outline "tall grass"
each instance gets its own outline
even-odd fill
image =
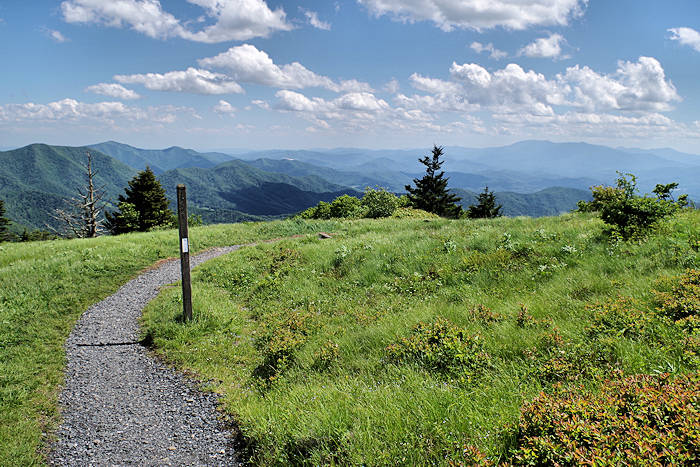
[[[211,388],[223,394],[225,410],[236,420],[254,463],[265,465],[295,463],[313,464],[420,465],[462,460],[465,445],[475,446],[497,461],[507,455],[522,404],[558,383],[593,386],[614,369],[627,374],[694,371],[698,360],[684,354],[678,327],[659,319],[647,334],[591,334],[596,318],[591,306],[627,296],[635,298],[642,313],[654,314],[657,280],[700,265],[697,245],[700,214],[686,211],[642,243],[612,243],[602,233],[602,222],[589,215],[565,215],[554,218],[519,218],[476,221],[360,220],[345,222],[334,229],[340,234],[326,241],[310,237],[248,247],[208,263],[194,274],[194,322],[185,325],[176,320],[180,310],[178,289],[166,290],[147,309],[143,324],[163,357],[211,382]],[[441,320],[448,322],[450,331],[439,331]]]
[[[51,433],[58,423],[57,397],[63,380],[63,369],[65,362],[64,342],[80,314],[91,304],[109,295],[144,268],[160,259],[178,256],[178,239],[176,230],[78,240],[60,240],[45,242],[0,244],[0,466],[21,466],[43,464]],[[200,251],[209,247],[235,244],[324,230],[333,231],[339,224],[327,222],[278,222],[211,226],[192,228],[190,233],[193,251]]]

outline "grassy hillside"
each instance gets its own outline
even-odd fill
[[[522,428],[540,423],[532,417],[563,409],[562,402],[534,399],[542,392],[553,399],[564,389],[595,392],[601,387],[625,387],[633,399],[644,379],[609,384],[603,381],[623,375],[697,372],[699,362],[693,321],[673,321],[659,312],[672,306],[681,273],[700,266],[699,238],[700,212],[683,212],[644,243],[616,243],[602,235],[602,223],[591,215],[567,214],[553,218],[480,220],[357,220],[337,224],[333,239],[311,237],[249,247],[206,264],[194,274],[194,322],[183,326],[176,318],[181,313],[177,289],[166,290],[148,307],[143,324],[163,357],[211,382],[209,387],[224,394],[223,404],[240,429],[253,464],[443,465],[449,462],[503,461],[512,449],[521,448],[519,463],[534,451],[524,448],[534,434]],[[685,441],[679,441],[681,449],[699,450],[694,417]],[[535,408],[529,425],[521,418],[521,406],[535,400]],[[686,297],[688,310],[700,310],[697,292]],[[700,400],[677,404],[698,411]],[[629,445],[625,435],[610,448]],[[542,438],[538,450],[546,449],[549,438]],[[578,415],[582,417],[588,406],[580,405]],[[594,439],[607,436],[604,428]]]
[[[105,199],[116,199],[136,171],[116,160],[90,148],[78,147],[51,146],[42,144],[34,144],[16,150],[0,152],[0,173],[1,195],[6,203],[7,217],[21,224],[41,228],[47,223],[53,223],[50,213],[57,207],[63,207],[63,199],[76,196],[78,190],[86,185],[85,171],[81,164],[86,164],[86,151],[90,151],[93,157],[93,169],[97,174],[95,178],[96,186],[102,187],[106,194]]]
[[[59,388],[63,380],[64,353],[63,344],[80,314],[92,304],[112,293],[142,269],[161,259],[178,255],[177,231],[171,230],[92,239],[0,244],[0,466],[25,466],[45,463],[43,457],[49,438],[43,433],[50,433],[58,421],[57,400]],[[196,251],[219,245],[229,245],[289,235],[337,229],[335,222],[270,222],[266,223],[198,227],[190,230],[192,249]]]

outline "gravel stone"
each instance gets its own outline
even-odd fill
[[[50,465],[89,466],[105,465],[176,466],[220,466],[239,465],[233,447],[234,437],[225,427],[216,410],[218,396],[198,390],[196,382],[189,380],[153,357],[138,341],[140,334],[138,320],[145,305],[157,295],[161,287],[180,280],[180,262],[174,259],[142,274],[121,287],[116,293],[86,310],[65,343],[67,358],[65,385],[59,399],[63,419],[48,459]],[[207,260],[239,249],[240,245],[209,250],[191,258],[191,268]]]

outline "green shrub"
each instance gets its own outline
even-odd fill
[[[679,209],[687,204],[687,195],[680,196],[678,201],[674,201],[670,193],[678,184],[657,185],[654,191],[657,198],[637,195],[636,177],[632,174],[623,174],[619,172],[616,187],[602,186],[603,185],[591,187],[593,202],[578,202],[578,210],[586,212],[599,211],[601,219],[609,226],[612,235],[627,239],[644,237],[659,221],[673,214]]]
[[[361,202],[358,198],[347,195],[342,195],[331,202],[330,207],[330,218],[346,218],[359,217],[361,205]]]
[[[438,215],[421,210],[408,207],[399,207],[393,212],[392,218],[405,219],[437,219],[441,218]]]
[[[391,361],[402,362],[416,362],[429,369],[442,372],[463,373],[469,377],[485,366],[489,357],[484,348],[484,343],[478,335],[470,335],[464,330],[459,328],[446,319],[439,318],[435,322],[429,323],[422,322],[414,327],[409,337],[401,339],[397,342],[387,347],[387,352]]]
[[[331,208],[330,203],[320,201],[315,209],[313,214],[313,218],[318,219],[331,219]]]
[[[600,335],[612,335],[638,338],[645,334],[652,318],[650,314],[644,311],[642,306],[635,299],[620,296],[616,300],[612,300],[605,303],[599,303],[587,306],[586,309],[593,314],[593,324],[587,328],[588,334],[593,337]]]
[[[663,315],[678,323],[682,321],[692,321],[697,325],[697,321],[700,316],[700,270],[694,269],[688,269],[683,275],[671,279],[675,282],[669,292],[661,292],[655,291],[657,299],[659,303],[658,311]]]
[[[566,391],[560,388],[552,394],[542,394],[522,409],[516,436],[516,444],[511,461],[517,465],[689,465],[700,462],[700,377],[696,374],[673,378],[666,374],[658,376],[642,375],[624,378],[616,377],[603,382],[600,393],[588,393],[581,389]]]
[[[339,359],[339,348],[338,344],[328,339],[314,354],[313,368],[320,372],[328,369]]]
[[[371,218],[391,217],[399,205],[399,199],[393,193],[389,192],[382,188],[373,189],[368,186],[361,201],[361,204],[364,209],[364,217]]]

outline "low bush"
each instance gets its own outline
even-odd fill
[[[484,348],[484,344],[478,335],[471,335],[445,319],[440,318],[430,324],[422,322],[414,327],[409,337],[401,338],[398,342],[386,348],[390,359],[396,362],[416,362],[431,370],[452,373],[461,373],[470,378],[487,363],[489,357]]]
[[[333,200],[330,205],[330,218],[345,218],[362,217],[361,206],[361,201],[355,197],[347,195],[343,195]]]
[[[391,217],[399,206],[399,199],[392,193],[381,188],[373,189],[368,186],[361,201],[361,204],[364,209],[364,217],[371,218]]]
[[[659,376],[641,375],[624,378],[617,376],[602,382],[600,393],[589,393],[580,388],[576,390],[557,389],[551,394],[542,394],[522,409],[516,436],[516,444],[511,461],[517,465],[690,465],[700,462],[700,378],[697,374],[675,377],[664,374]]]
[[[657,185],[654,191],[657,198],[637,195],[636,177],[632,174],[623,174],[618,172],[619,176],[615,187],[601,185],[592,187],[593,201],[589,202],[579,201],[578,210],[584,212],[598,211],[602,220],[609,226],[610,233],[623,239],[641,238],[656,226],[659,221],[673,214],[681,208],[687,205],[687,195],[681,195],[677,201],[673,200],[670,192],[679,185],[675,183],[664,185]]]
[[[649,313],[645,311],[639,302],[633,299],[621,296],[616,299],[603,303],[599,303],[585,307],[588,311],[593,314],[593,322],[587,329],[589,336],[594,337],[601,335],[611,335],[637,338],[643,336],[646,332],[650,324],[652,317]]]
[[[689,269],[682,275],[672,279],[673,284],[670,291],[666,292],[662,292],[656,291],[656,296],[659,303],[658,311],[663,315],[678,323],[682,322],[694,325],[698,329],[698,319],[700,316],[700,270],[694,269]]]
[[[330,203],[321,201],[317,206],[309,208],[295,216],[304,219],[356,218],[377,218],[390,217],[401,207],[405,209],[406,202],[405,197],[400,198],[382,188],[374,188],[367,187],[362,199],[347,195],[343,195],[337,198]],[[415,217],[403,215],[399,217]]]

